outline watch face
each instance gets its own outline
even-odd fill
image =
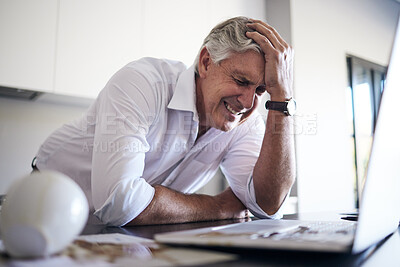
[[[296,112],[296,101],[294,99],[290,99],[288,102],[287,107],[287,111],[288,115],[294,115]]]

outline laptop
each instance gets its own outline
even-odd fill
[[[349,253],[360,253],[383,240],[398,229],[400,217],[400,136],[397,130],[399,118],[400,82],[400,18],[399,20],[389,65],[385,87],[382,97],[364,187],[361,198],[357,222],[343,221],[331,221],[273,220],[263,219],[241,223],[183,231],[157,234],[154,238],[159,242],[169,244],[227,248],[268,249]]]

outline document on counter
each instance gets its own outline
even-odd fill
[[[158,266],[197,265],[215,263],[235,260],[237,256],[225,253],[192,249],[171,247],[161,245],[150,239],[116,233],[114,234],[101,234],[80,236],[62,252],[46,258],[32,259],[13,259],[5,256],[4,247],[0,252],[0,265],[17,267],[54,266],[94,266],[98,267],[103,266]]]

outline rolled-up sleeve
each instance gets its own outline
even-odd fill
[[[154,188],[141,177],[144,170],[145,154],[149,149],[146,136],[157,112],[157,98],[146,79],[132,69],[125,67],[113,76],[98,97],[96,105],[96,122],[93,147],[91,180],[92,192],[92,198],[96,216],[105,224],[119,226],[126,224],[140,214],[150,203],[154,195]]]
[[[282,209],[288,197],[289,192],[279,210],[274,214],[267,214],[258,204],[257,205],[253,180],[253,170],[259,155],[265,131],[265,124],[261,117],[257,112],[245,123],[236,129],[238,130],[233,141],[230,145],[228,151],[221,164],[221,169],[225,176],[234,193],[240,200],[252,213],[254,215],[259,218],[280,219],[282,216]]]
[[[129,222],[143,211],[151,201],[155,192],[154,188],[141,178],[137,178],[135,179],[127,179],[119,181],[101,208],[97,209],[94,214],[106,224],[116,226],[123,226]]]

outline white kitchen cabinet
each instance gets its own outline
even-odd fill
[[[0,0],[0,86],[28,89],[80,97],[95,98],[113,74],[129,62],[147,56],[184,61],[188,66],[192,64],[205,37],[215,24],[232,16],[243,15],[262,18],[265,11],[263,0],[253,0],[255,4],[249,6],[245,0],[206,0],[202,1],[166,0]]]
[[[129,62],[141,58],[142,34],[142,0],[60,0],[60,5],[55,78],[55,93],[94,98],[114,73]]]
[[[11,87],[49,92],[53,91],[54,74],[57,15],[58,2],[53,0],[34,0],[30,1],[22,0],[0,0],[0,86]]]
[[[144,7],[143,44],[143,54],[149,56],[172,59],[182,61],[188,66],[192,65],[202,44],[204,39],[215,25],[229,18],[236,16],[247,16],[260,19],[265,19],[265,0],[252,0],[250,6],[249,1],[243,0],[206,0],[198,1],[176,0],[147,0],[143,2]]]

